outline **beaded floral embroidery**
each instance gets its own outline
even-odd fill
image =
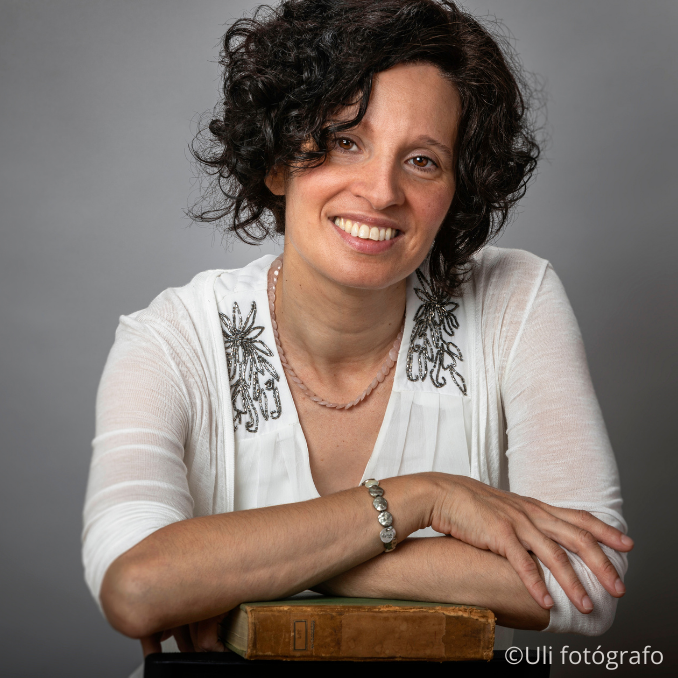
[[[243,322],[238,303],[233,303],[232,318],[219,312],[228,364],[234,427],[235,431],[242,422],[244,416],[247,420],[245,426],[248,432],[258,432],[259,416],[255,403],[258,403],[259,410],[265,420],[279,418],[281,414],[281,403],[277,384],[280,378],[274,367],[266,358],[273,355],[271,349],[259,338],[265,327],[254,325],[256,318],[256,303],[252,302],[250,312]],[[273,409],[269,408],[269,397],[273,400]],[[262,387],[261,380],[265,380]]]
[[[464,378],[457,370],[457,361],[463,361],[462,353],[457,345],[445,339],[443,333],[452,338],[460,326],[454,312],[460,306],[449,299],[449,296],[432,282],[426,279],[418,269],[416,275],[423,288],[413,288],[417,296],[423,303],[416,312],[407,355],[406,374],[410,381],[424,381],[428,375],[435,387],[440,388],[446,385],[447,380],[440,372],[447,372],[462,394],[467,395],[467,388]],[[416,355],[416,373],[412,372]]]

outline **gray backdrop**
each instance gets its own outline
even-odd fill
[[[80,559],[81,514],[93,435],[95,391],[120,315],[145,307],[165,287],[184,284],[200,269],[239,266],[273,248],[224,247],[208,228],[191,226],[182,213],[194,188],[187,150],[197,115],[215,104],[218,84],[217,45],[226,23],[256,4],[252,1],[166,0],[3,0],[0,27],[1,297],[3,471],[2,476],[2,596],[0,673],[10,676],[78,676],[125,677],[141,658],[139,644],[114,632],[100,616],[84,584]],[[524,248],[551,260],[563,280],[583,330],[593,376],[620,467],[626,517],[636,544],[627,578],[628,594],[620,603],[614,627],[600,639],[518,632],[517,645],[635,650],[649,645],[665,654],[662,666],[618,668],[616,674],[658,676],[676,670],[675,573],[675,374],[676,214],[677,4],[674,0],[468,0],[467,7],[480,14],[495,13],[508,26],[527,67],[543,77],[549,97],[551,145],[538,177],[501,245]],[[552,675],[603,675],[604,667],[562,668],[556,655]]]

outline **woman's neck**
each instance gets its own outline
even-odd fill
[[[290,363],[302,379],[320,388],[320,384],[338,394],[345,389],[352,393],[356,388],[356,382],[361,383],[381,366],[401,327],[405,310],[406,288],[405,280],[383,289],[372,290],[347,287],[336,283],[309,266],[292,247],[287,247],[276,294],[275,311],[283,348]]]

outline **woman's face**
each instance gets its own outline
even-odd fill
[[[401,281],[416,269],[424,259],[449,208],[455,191],[454,149],[461,106],[456,88],[432,64],[409,64],[398,66],[376,75],[367,112],[360,124],[342,135],[322,166],[285,178],[271,179],[271,189],[286,196],[286,221],[285,252],[294,247],[293,259],[338,284],[354,288],[380,289]]]

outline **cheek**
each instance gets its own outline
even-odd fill
[[[415,207],[416,211],[420,218],[420,223],[422,223],[433,239],[447,213],[451,204],[454,194],[454,187],[439,186],[432,189],[418,196]]]
[[[329,171],[326,163],[318,167],[298,175],[291,180],[287,191],[288,201],[295,211],[302,211],[310,215],[317,215],[329,200],[342,189],[342,177],[336,172]]]

